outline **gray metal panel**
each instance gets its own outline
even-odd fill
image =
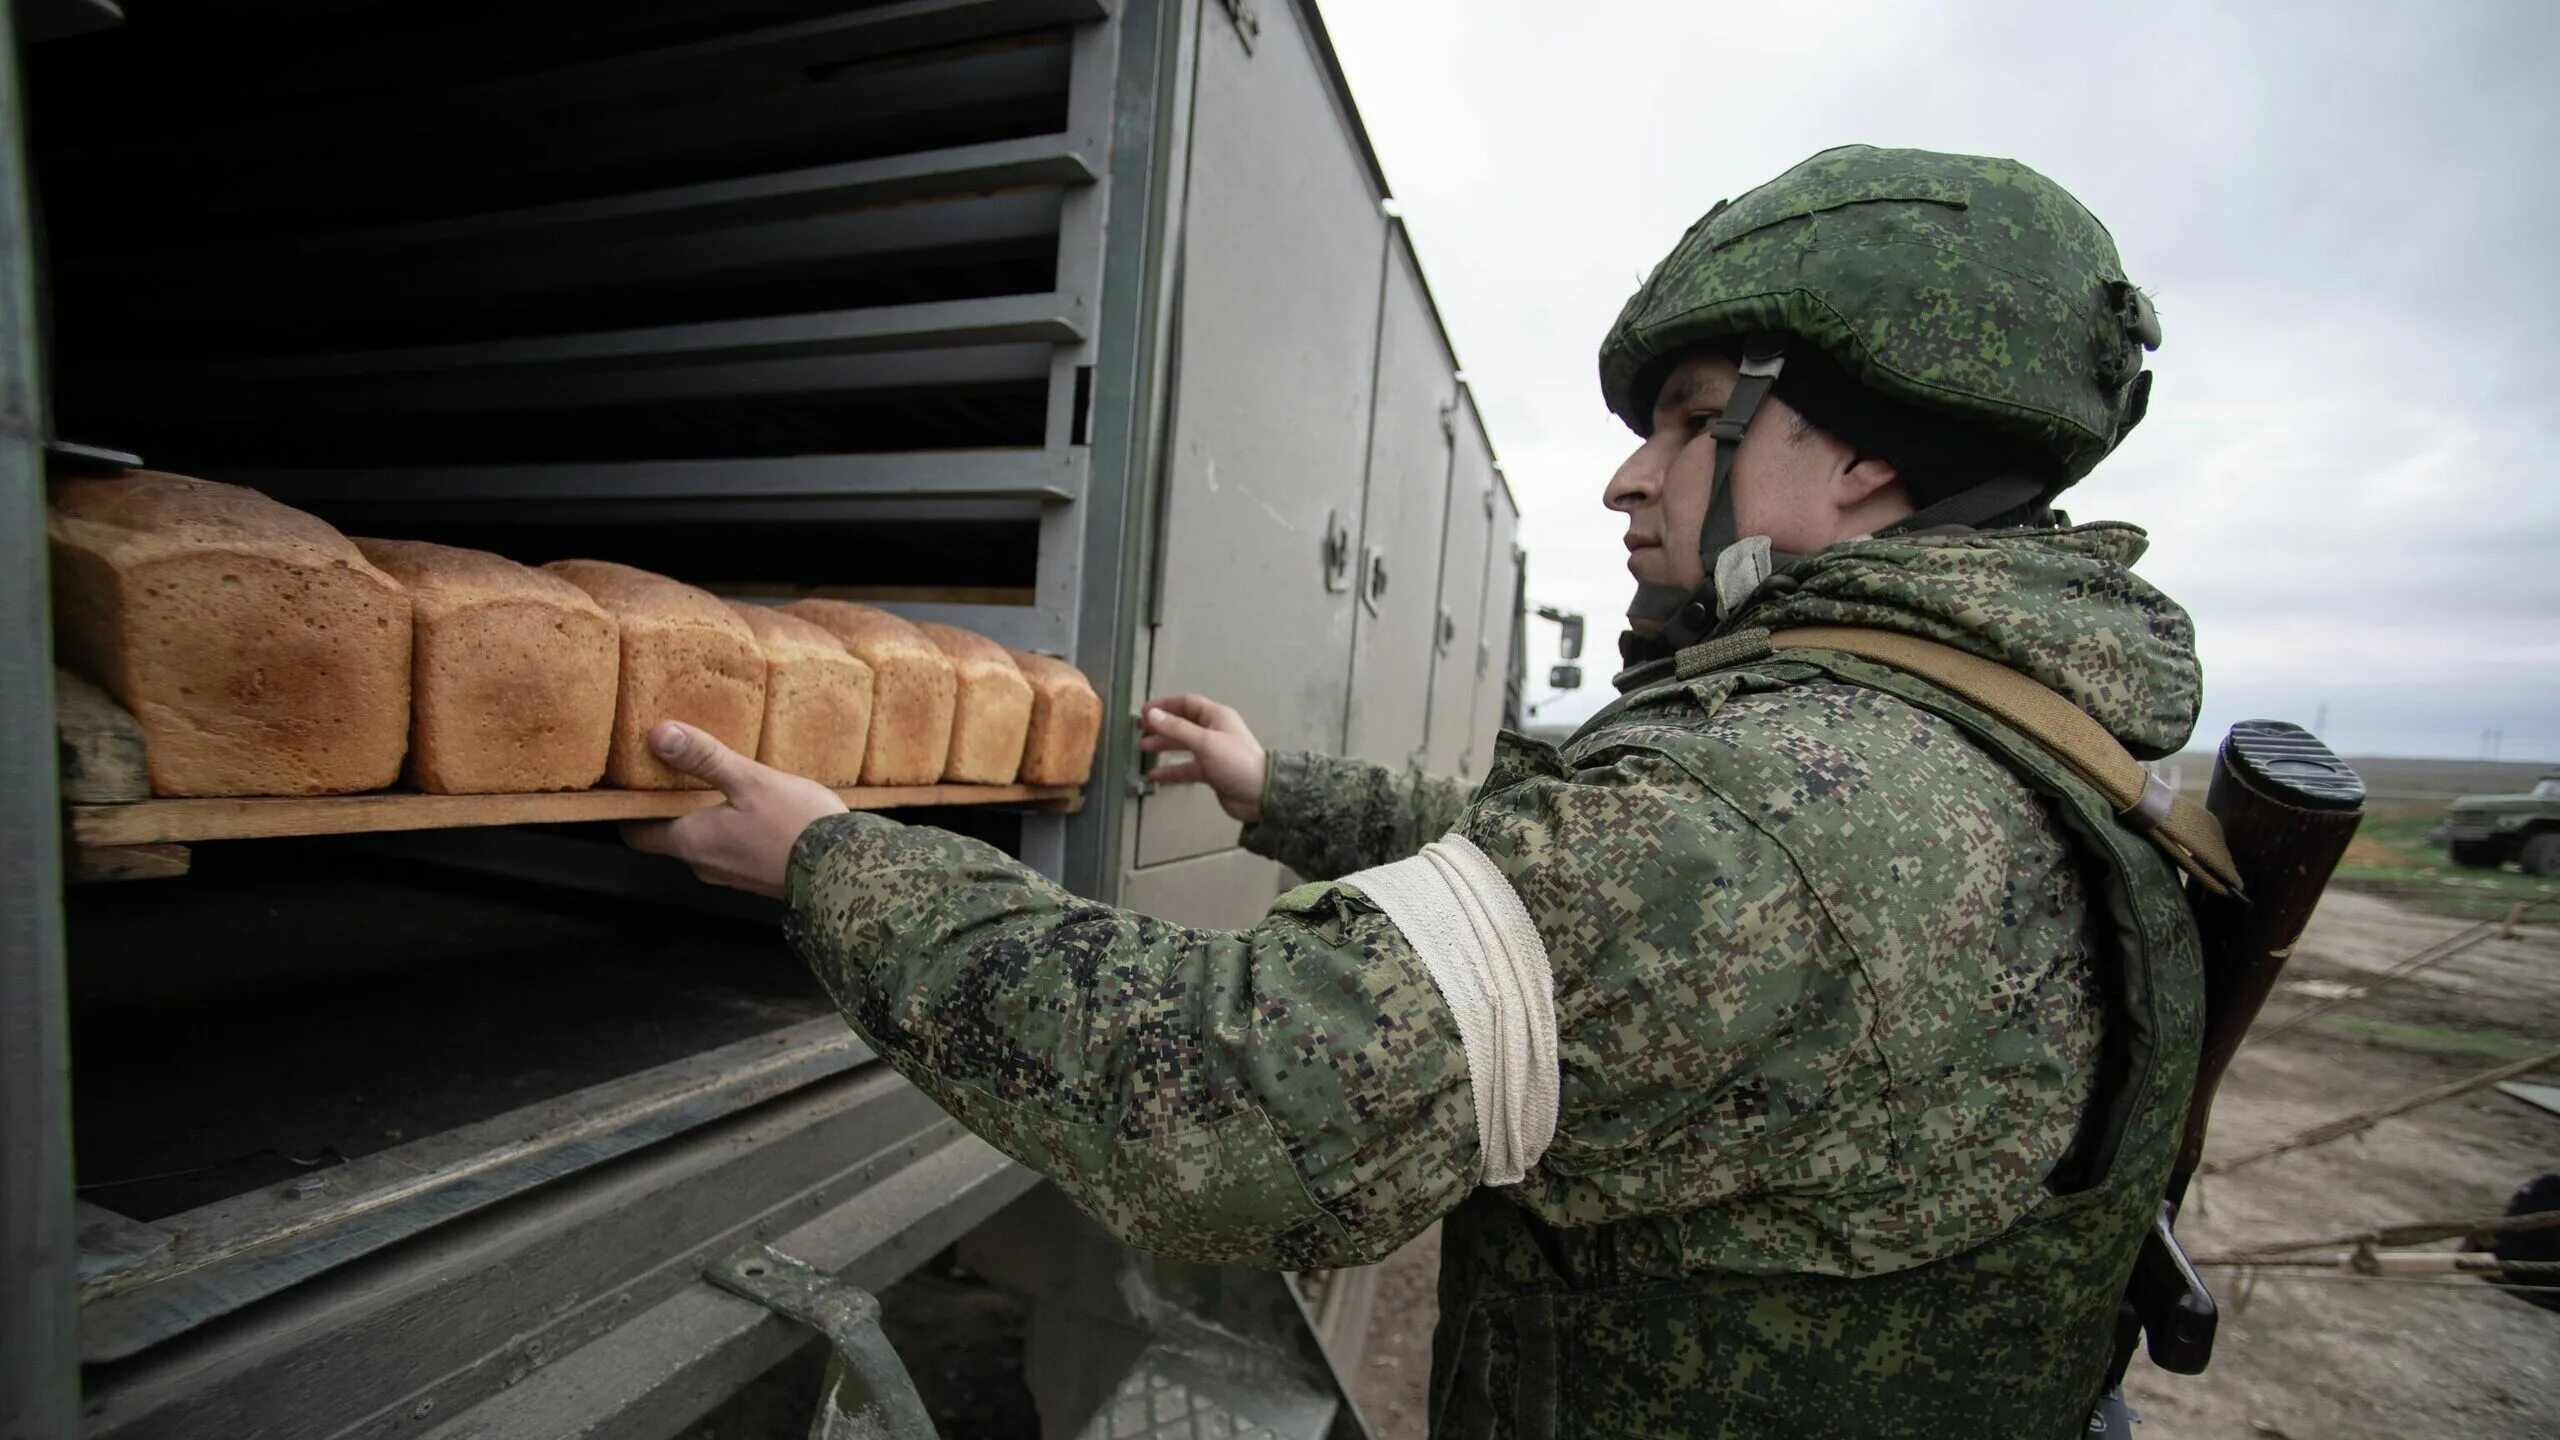
[[[1067,134],[1004,140],[501,211],[317,234],[295,243],[258,243],[253,253],[323,255],[392,253],[559,232],[600,234],[651,233],[687,225],[901,202],[910,199],[1046,184],[1079,185],[1097,179],[1096,161]],[[175,263],[192,263],[240,251],[236,241],[171,252]]]
[[[253,386],[224,395],[224,413],[237,416],[368,414],[502,413],[579,406],[872,390],[915,390],[941,386],[1039,379],[1048,372],[1057,346],[1053,341],[894,350],[874,353],[721,360],[576,371],[457,372],[436,374],[328,377],[304,384]]]
[[[873,1060],[872,1051],[830,1015],[352,1160],[287,1184],[248,1191],[163,1221],[175,1238],[162,1253],[85,1284],[80,1326],[83,1363],[122,1359],[327,1270],[498,1201]]]
[[[1519,601],[1523,556],[1518,546],[1518,514],[1506,486],[1497,483],[1493,491],[1495,506],[1482,603],[1481,648],[1469,736],[1468,763],[1461,773],[1480,777],[1490,767],[1494,743],[1504,721],[1513,633],[1521,622]]]
[[[1025,449],[835,455],[807,455],[757,459],[514,466],[298,470],[226,470],[224,478],[298,505],[389,497],[408,502],[625,500],[718,497],[726,499],[959,498],[1069,502],[1083,491],[1086,455],[1080,450]]]
[[[1335,751],[1341,744],[1352,600],[1327,590],[1322,552],[1329,521],[1352,527],[1360,505],[1385,223],[1371,178],[1295,10],[1272,9],[1251,52],[1222,13],[1202,21],[1189,160],[1172,442],[1165,460],[1167,485],[1153,691],[1204,691],[1237,706],[1269,745]],[[1142,801],[1138,863],[1147,866],[1233,844],[1234,824],[1193,786]]]
[[[1102,19],[1110,13],[1103,0],[897,0],[816,19],[737,33],[461,88],[455,102],[482,105],[526,104],[546,109],[619,97],[645,97],[654,89],[717,78],[750,83],[763,72],[779,67],[844,65],[857,60],[960,43],[1003,34]]]
[[[657,1440],[682,1432],[726,1396],[772,1367],[808,1340],[810,1332],[757,1304],[696,1282],[621,1323],[610,1334],[560,1358],[425,1435],[426,1440]],[[881,1290],[1030,1190],[1038,1179],[979,1140],[957,1139],[851,1200],[770,1241],[778,1249],[859,1287]],[[361,1440],[415,1434],[415,1428],[377,1425],[360,1432]]]
[[[473,253],[403,259],[400,290],[406,299],[525,297],[561,290],[682,280],[945,247],[1054,239],[1060,227],[1061,190],[1044,188],[916,200],[880,207],[838,209],[631,237],[569,235],[542,249],[518,248],[499,258]],[[151,285],[171,268],[164,257],[150,256],[100,268],[105,273],[131,272],[133,282]]]
[[[914,621],[946,624],[970,630],[1010,647],[1062,655],[1072,647],[1075,637],[1072,612],[1041,605],[1003,605],[928,603],[893,600],[866,601]]]
[[[1344,753],[1400,768],[1424,758],[1431,665],[1440,630],[1437,578],[1451,473],[1456,369],[1401,224],[1393,226],[1381,320],[1374,408],[1355,588],[1382,577],[1383,592],[1360,591]]]
[[[1111,183],[1107,178],[1094,186],[1072,189],[1059,196],[1053,288],[1068,300],[1081,323],[1082,339],[1052,347],[1043,438],[1049,454],[1072,459],[1078,470],[1078,494],[1088,490],[1090,424],[1091,384],[1097,347],[1095,325],[1101,301]],[[1081,613],[1088,589],[1083,569],[1087,509],[1082,503],[1043,508],[1034,561],[1035,606],[1040,620],[1032,633],[1006,643],[1078,660]],[[1078,145],[1091,153],[1108,152],[1115,117],[1120,40],[1108,26],[1081,27],[1072,38],[1067,124]],[[1043,873],[1063,880],[1064,847],[1055,844],[1039,852],[1050,862]]]
[[[1472,778],[1480,774],[1473,755],[1477,657],[1483,636],[1483,601],[1492,510],[1500,508],[1492,456],[1471,391],[1462,387],[1455,422],[1455,457],[1450,485],[1447,535],[1442,552],[1438,604],[1452,618],[1450,638],[1437,658],[1431,681],[1431,718],[1425,769],[1431,774]]]
[[[73,1293],[75,1255],[68,1049],[55,747],[43,510],[44,393],[37,362],[38,324],[16,64],[10,14],[0,10],[0,694],[8,697],[10,723],[0,729],[0,1433],[17,1440],[66,1440],[74,1433],[79,1402]]]
[[[231,362],[175,369],[136,368],[130,375],[136,383],[318,379],[367,374],[418,374],[771,355],[866,353],[930,343],[940,345],[998,344],[1018,341],[1079,342],[1078,297],[1044,294],[950,301],[518,339]]]
[[[1088,488],[1078,662],[1101,691],[1107,716],[1086,809],[1068,820],[1066,884],[1078,894],[1117,902],[1125,866],[1135,859],[1137,806],[1127,780],[1137,768],[1135,704],[1152,664],[1152,630],[1141,628],[1156,487],[1170,404],[1173,304],[1190,106],[1189,63],[1195,52],[1197,0],[1125,0],[1120,28],[1120,80],[1111,152],[1110,234],[1097,317],[1097,360],[1092,389],[1092,478]]]
[[[1155,867],[1136,870],[1125,880],[1121,902],[1124,907],[1181,925],[1217,929],[1241,928],[1259,921],[1283,887],[1283,869],[1275,862],[1240,849],[1227,849]]]
[[[920,1218],[913,1204],[888,1201],[908,1190],[949,1195],[919,1163],[955,1143],[983,1150],[917,1090],[881,1065],[825,1078],[765,1104],[539,1188],[510,1204],[444,1225],[106,1371],[92,1373],[85,1433],[94,1438],[256,1435],[276,1440],[405,1435],[510,1388],[604,1335],[646,1322],[659,1300],[700,1289],[699,1266],[745,1242],[836,1211],[852,1216],[914,1265],[950,1236],[911,1248],[900,1234]],[[612,1413],[626,1398],[612,1391],[585,1397],[596,1414]]]

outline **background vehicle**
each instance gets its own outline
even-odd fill
[[[2531,876],[2560,876],[2560,775],[2541,777],[2527,794],[2457,797],[2446,811],[2445,830],[2448,856],[2455,864],[2472,868],[2489,868],[2515,860]]]
[[[1517,512],[1313,6],[1274,0],[563,0],[552,4],[146,0],[20,5],[4,276],[42,315],[12,317],[0,667],[9,704],[0,984],[9,1345],[0,1383],[12,1435],[674,1435],[808,1335],[699,1276],[757,1239],[876,1288],[965,1237],[1036,1296],[1029,1368],[1056,1430],[1146,1343],[1116,1271],[1009,1165],[870,1058],[773,938],[769,908],[708,893],[594,825],[169,843],[120,855],[66,844],[56,799],[37,500],[48,439],[133,451],[157,467],[258,486],[349,531],[632,562],[730,593],[851,595],[1073,658],[1117,717],[1080,811],[931,810],[1087,895],[1196,925],[1250,920],[1285,883],[1202,794],[1149,788],[1126,716],[1144,694],[1200,689],[1238,705],[1268,742],[1477,774],[1520,676]],[[1337,1346],[1357,1346],[1360,1287],[1334,1285],[1319,1312]],[[184,879],[58,887],[147,861]]]

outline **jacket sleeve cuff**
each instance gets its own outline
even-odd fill
[[[802,909],[817,870],[839,852],[848,849],[884,851],[894,845],[905,827],[874,813],[853,811],[821,818],[807,826],[793,844],[788,861],[785,885],[786,904],[796,913]]]
[[[1265,779],[1260,800],[1260,819],[1244,826],[1239,843],[1247,850],[1264,857],[1286,861],[1317,807],[1310,803],[1314,788],[1308,781],[1324,757],[1301,751],[1273,751],[1268,754]]]

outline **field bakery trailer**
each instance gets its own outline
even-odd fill
[[[1249,921],[1285,883],[1200,792],[1149,788],[1130,716],[1146,694],[1198,689],[1237,704],[1268,742],[1477,775],[1519,686],[1517,514],[1313,5],[1271,0],[22,0],[14,7],[0,232],[8,347],[0,682],[8,707],[0,884],[7,1436],[622,1437],[757,1433],[735,1413],[825,1329],[861,1359],[865,1309],[838,1282],[887,1292],[887,1325],[925,1389],[961,1374],[959,1407],[1027,1392],[1051,1436],[1251,1421],[1273,1435],[1357,1434],[1312,1329],[1357,1346],[1358,1287],[1160,1264],[1120,1251],[869,1056],[774,937],[771,912],[620,847],[609,821],[699,802],[652,791],[181,800],[147,794],[134,719],[57,668],[45,580],[46,492],[133,465],[249,487],[350,534],[625,563],[734,598],[850,598],[1071,660],[1098,689],[1106,721],[1089,784],[868,790],[856,798],[986,839],[1086,895],[1204,926]]]

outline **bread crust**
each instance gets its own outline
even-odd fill
[[[753,633],[767,664],[766,705],[757,758],[763,764],[835,787],[858,785],[867,749],[873,709],[873,670],[824,627],[772,607],[733,600],[725,602]]]
[[[661,575],[608,561],[562,560],[541,568],[583,589],[619,626],[620,674],[605,780],[626,789],[702,789],[706,783],[664,765],[647,746],[647,733],[659,720],[674,719],[694,725],[743,754],[757,754],[765,705],[765,661],[747,624],[709,593]]]
[[[431,794],[520,793],[586,789],[601,780],[609,757],[619,685],[619,626],[586,592],[562,578],[483,551],[411,541],[360,538],[354,542],[371,562],[400,581],[410,592],[415,622],[410,753],[406,773],[411,786]]]
[[[953,661],[958,689],[951,742],[942,779],[951,783],[1012,784],[1018,776],[1032,711],[1032,690],[1003,646],[983,636],[958,627],[926,621],[917,628]]]
[[[197,797],[350,793],[386,787],[398,778],[409,741],[412,611],[405,589],[326,522],[245,488],[157,471],[63,481],[51,489],[48,522],[57,649],[66,662],[115,696],[144,730],[154,794]]]
[[[1020,783],[1039,785],[1081,785],[1089,781],[1103,719],[1101,699],[1085,674],[1061,658],[1012,648],[1008,653],[1033,691],[1033,707],[1019,775]]]
[[[872,606],[839,600],[803,599],[779,607],[783,613],[806,619],[831,633],[872,669],[874,686],[870,737],[860,779],[863,785],[930,785],[942,779],[949,753],[958,698],[958,677],[950,660],[909,621]]]

